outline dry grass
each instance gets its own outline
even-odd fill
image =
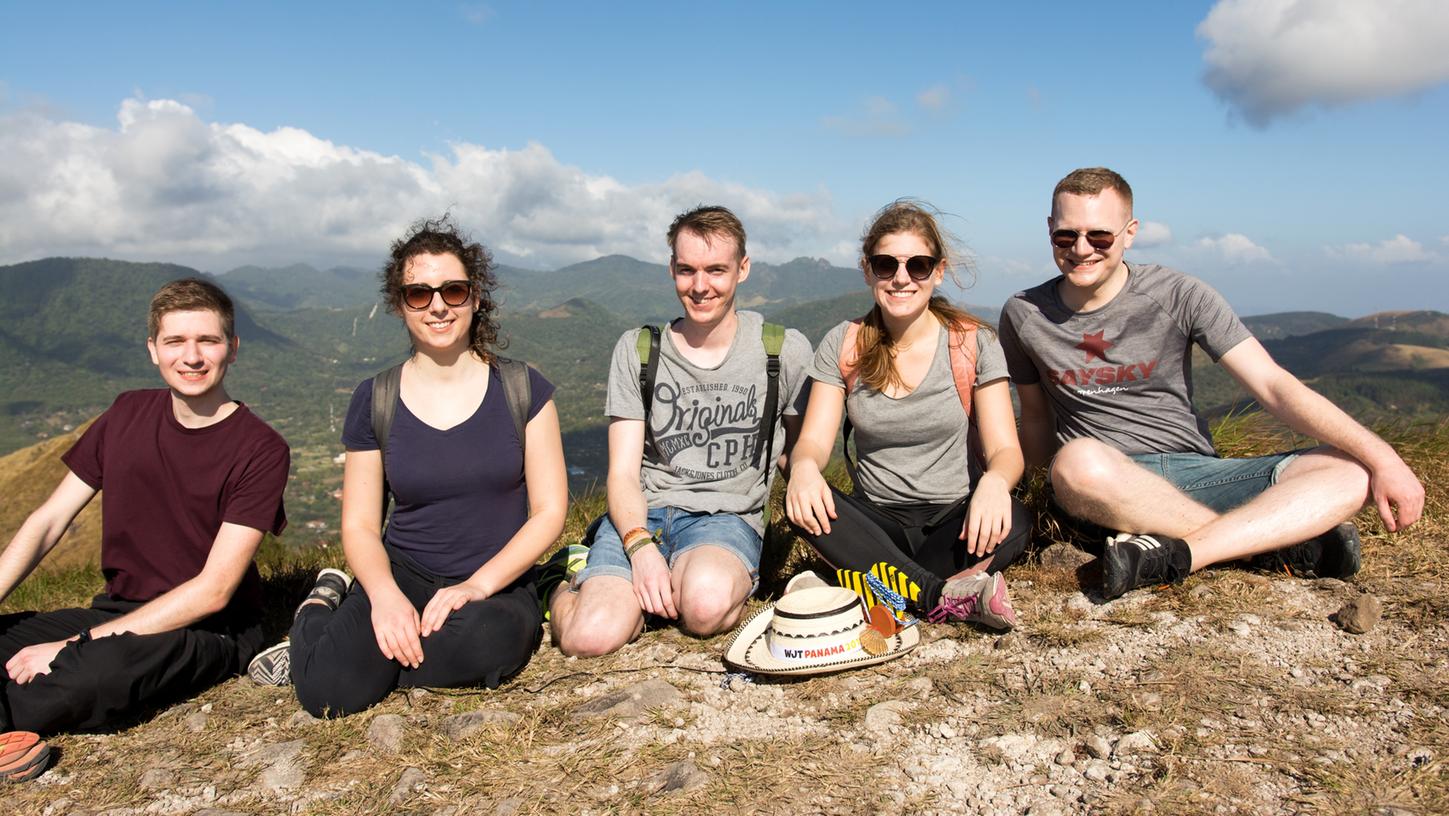
[[[1365,571],[1351,583],[1307,582],[1218,569],[1102,607],[1068,599],[1082,587],[1080,576],[1029,562],[1009,573],[1023,626],[1003,639],[965,628],[929,627],[918,654],[871,669],[796,681],[758,681],[721,690],[723,637],[699,641],[664,628],[609,658],[570,661],[546,644],[526,670],[496,691],[393,695],[368,712],[338,721],[300,721],[290,692],[234,680],[113,734],[57,736],[58,764],[42,781],[5,791],[14,813],[188,813],[207,807],[250,813],[694,813],[704,809],[769,814],[974,812],[942,783],[911,781],[917,761],[967,761],[969,788],[1042,797],[1073,813],[1370,813],[1389,806],[1418,814],[1449,812],[1449,551],[1445,547],[1449,507],[1449,425],[1425,427],[1383,429],[1430,487],[1425,519],[1408,533],[1387,535],[1371,510],[1358,518],[1365,542]],[[1089,781],[1049,762],[1019,769],[1002,749],[982,747],[988,736],[1018,734],[1066,745],[1081,760],[1087,738],[1138,731],[1153,734],[1158,751],[1125,764],[1111,781]],[[260,561],[278,633],[316,569],[341,555],[327,550],[298,552],[269,541]],[[576,707],[599,694],[658,677],[680,689],[689,705],[626,722],[577,716]],[[31,581],[4,606],[10,609],[84,602],[101,585],[95,573],[71,568]],[[771,526],[760,596],[776,596],[787,577],[816,559],[777,522]],[[1233,417],[1216,430],[1225,453],[1250,453],[1299,443],[1257,417]],[[1384,601],[1384,621],[1366,636],[1343,636],[1325,614],[1362,589]],[[480,709],[508,711],[520,719],[454,742],[441,732],[447,716]],[[258,787],[271,762],[293,740],[305,784],[278,795]],[[369,745],[367,727],[378,714],[399,714],[408,723],[402,753],[389,755]],[[655,775],[679,762],[694,763],[699,787],[660,793]],[[904,700],[899,727],[873,734],[863,724],[872,704]],[[563,541],[576,540],[604,503],[596,496],[575,503]],[[1072,526],[1048,513],[1039,518],[1040,545],[1071,539]],[[422,786],[395,792],[400,775],[410,766],[422,772]],[[1057,800],[1040,780],[1056,784],[1072,775],[1072,796]],[[1026,491],[1028,504],[1043,507],[1040,490]],[[947,723],[955,737],[933,737]]]

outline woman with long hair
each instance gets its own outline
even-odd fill
[[[867,316],[835,326],[820,343],[811,369],[812,386],[803,429],[791,456],[785,511],[795,529],[835,568],[838,581],[903,616],[907,608],[933,621],[967,621],[1007,630],[1017,622],[1000,571],[1022,555],[1031,534],[1027,511],[1010,494],[1024,472],[1003,354],[993,329],[937,293],[953,262],[951,248],[931,209],[904,199],[880,210],[863,236],[861,266],[875,302]],[[853,492],[848,495],[829,485],[822,475],[844,413],[858,456],[852,467]]]
[[[287,660],[300,703],[315,716],[341,716],[368,707],[399,686],[493,686],[525,666],[541,639],[541,614],[533,587],[534,563],[562,532],[567,502],[566,475],[552,385],[532,369],[497,356],[491,259],[483,245],[470,241],[447,219],[420,222],[394,244],[383,274],[382,292],[389,309],[403,318],[413,353],[400,367],[377,375],[390,389],[365,379],[354,392],[342,435],[346,454],[342,504],[342,543],[355,583],[339,570],[325,570],[296,613]],[[395,505],[384,531],[382,523],[389,493]],[[391,419],[379,425],[378,413]]]

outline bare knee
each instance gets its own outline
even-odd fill
[[[1280,482],[1312,474],[1316,478],[1324,480],[1326,494],[1342,498],[1342,511],[1345,518],[1361,508],[1370,500],[1371,474],[1360,462],[1337,449],[1325,446],[1302,454],[1289,464],[1279,479]]]
[[[732,576],[711,571],[704,573],[689,573],[681,584],[678,601],[681,628],[689,634],[701,637],[707,637],[726,631],[735,625],[743,608],[746,587],[743,593]]]
[[[642,616],[636,608],[620,608],[615,604],[599,603],[594,599],[579,597],[569,614],[553,616],[552,623],[554,638],[561,652],[567,656],[594,657],[606,655],[618,650],[636,637],[642,626]]]
[[[1106,489],[1115,483],[1125,458],[1112,448],[1094,439],[1078,438],[1068,442],[1060,448],[1052,462],[1050,476],[1052,488],[1058,502],[1069,511],[1077,511],[1083,503],[1101,499],[1107,493]]]

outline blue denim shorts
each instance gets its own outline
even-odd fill
[[[1248,458],[1221,458],[1194,453],[1161,453],[1129,455],[1129,459],[1163,478],[1196,501],[1219,513],[1223,513],[1248,502],[1277,482],[1282,472],[1302,451],[1296,451]]]
[[[671,568],[682,554],[698,547],[709,545],[723,548],[741,559],[756,589],[763,543],[760,535],[738,514],[691,512],[670,507],[648,510],[646,526],[650,531],[661,531],[659,548]],[[610,518],[606,514],[596,533],[585,567],[576,578],[576,585],[580,585],[595,575],[610,575],[632,580],[631,562],[624,552],[622,541]]]

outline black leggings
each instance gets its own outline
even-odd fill
[[[966,542],[958,538],[968,511],[969,496],[949,505],[929,504],[879,505],[862,496],[847,495],[831,487],[838,518],[831,521],[831,533],[817,537],[792,523],[794,532],[809,543],[837,572],[837,581],[859,592],[868,588],[863,575],[875,573],[889,587],[904,596],[908,605],[919,613],[929,613],[938,603],[946,578],[990,557],[989,571],[999,572],[1022,557],[1030,540],[1031,520],[1025,507],[1013,497],[1011,527],[1006,537],[990,555],[976,556],[966,553]],[[873,571],[877,564],[887,565]]]
[[[130,718],[177,702],[235,675],[262,643],[263,634],[258,622],[229,627],[219,616],[189,627],[153,634],[122,633],[64,645],[51,664],[51,671],[23,685],[11,682],[0,667],[0,732],[18,728],[43,734],[117,726]],[[0,617],[0,666],[25,646],[68,639],[80,632],[119,617],[141,606],[140,602],[117,600],[103,594],[95,597],[92,607],[40,612],[23,612]]]
[[[371,620],[371,602],[357,581],[335,611],[317,603],[302,606],[291,630],[291,675],[301,706],[315,716],[341,717],[367,708],[398,687],[497,687],[502,679],[523,669],[542,640],[542,618],[530,572],[511,586],[482,601],[469,603],[449,616],[441,629],[422,639],[425,661],[416,669],[404,668],[399,662],[386,658],[378,648]],[[434,575],[400,553],[389,549],[393,577],[404,594],[420,613],[438,590],[461,581]]]

